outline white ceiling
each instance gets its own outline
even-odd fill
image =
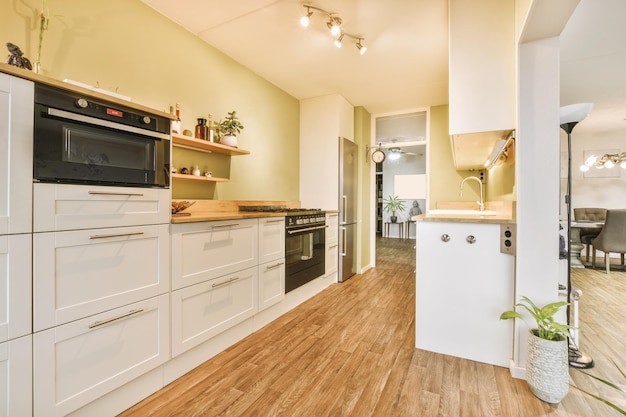
[[[339,93],[355,106],[364,106],[371,114],[385,114],[434,105],[446,104],[448,100],[448,71],[447,0],[344,0],[340,2],[327,0],[241,0],[228,2],[221,0],[141,0],[150,6],[296,98],[303,99],[329,94]],[[607,130],[624,129],[626,113],[626,26],[622,23],[626,12],[626,0],[581,0],[562,35],[562,56],[561,105],[579,102],[595,102],[594,112],[576,130]],[[337,14],[342,18],[344,31],[364,37],[368,52],[361,57],[353,39],[345,38],[341,49],[335,47],[326,25],[328,17],[314,11],[309,28],[300,27],[299,20],[305,11],[301,4],[309,4]]]

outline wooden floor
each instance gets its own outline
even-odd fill
[[[573,389],[559,406],[551,406],[539,400],[531,394],[525,381],[513,379],[507,369],[414,349],[414,240],[378,239],[377,267],[340,284],[333,285],[319,294],[125,412],[120,416],[256,416],[341,417],[392,416],[527,417],[548,416],[619,416],[617,412]],[[591,372],[617,379],[617,374],[608,361],[611,357],[626,368],[626,302],[626,272],[613,273],[608,277],[603,271],[579,270],[573,272],[573,284],[583,290],[581,305],[582,350],[591,353],[598,364]],[[595,392],[604,388],[590,378],[572,369],[572,381]],[[623,397],[611,390],[604,390],[624,405]]]

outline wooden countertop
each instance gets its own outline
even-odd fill
[[[456,202],[444,203],[438,203],[435,211],[412,217],[411,220],[417,221],[434,222],[482,223],[489,224],[516,224],[516,202],[512,201],[499,201],[497,202],[485,202],[485,210],[489,212],[495,212],[495,214],[489,215],[480,215],[478,211],[478,206],[474,203],[460,203]],[[454,210],[476,210],[478,214],[455,213]],[[436,209],[449,211],[445,213],[437,213]]]
[[[300,208],[300,201],[269,201],[265,200],[261,201],[249,200],[200,200],[189,199],[188,201],[195,201],[195,203],[182,212],[190,214],[180,216],[172,215],[171,222],[175,224],[180,223],[188,223],[208,221],[230,220],[260,218],[269,217],[284,217],[288,212],[251,212],[239,211],[239,206],[255,206],[259,205],[278,206],[283,206],[287,208]],[[326,213],[338,213],[338,210],[325,210]],[[186,200],[176,199],[174,201],[180,202]]]
[[[96,91],[59,80],[24,69],[20,68],[4,63],[0,63],[0,72],[4,73],[35,82],[71,91],[97,99],[104,100],[116,104],[167,118],[174,120],[175,116],[169,113],[161,111],[130,101]]]

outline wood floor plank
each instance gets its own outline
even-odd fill
[[[335,284],[123,413],[121,417],[209,416],[232,417],[415,417],[587,417],[592,416],[619,417],[617,412],[573,389],[559,405],[549,405],[534,397],[525,381],[512,379],[509,370],[436,353],[415,349],[414,299],[415,241],[406,239],[378,239],[377,266],[340,284]],[[610,359],[626,369],[626,302],[626,271],[616,271],[607,276],[602,269],[584,269],[572,271],[572,283],[583,291],[580,307],[581,349],[594,357],[597,366],[589,372],[615,380],[620,378]],[[570,370],[572,383],[624,403],[626,398],[575,370]]]

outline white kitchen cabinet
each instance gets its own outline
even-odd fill
[[[33,139],[34,84],[30,81],[0,73],[0,235],[6,234],[27,233],[32,232],[32,183],[33,161]]]
[[[282,258],[259,265],[258,270],[258,310],[261,311],[281,301],[285,298],[285,262],[284,258]]]
[[[258,265],[258,219],[238,219],[236,220],[173,224],[172,229],[171,243],[172,249],[172,290],[178,289]]]
[[[209,339],[229,328],[254,315],[258,311],[257,294],[257,266],[180,289],[172,292],[172,356],[176,356]]]
[[[500,224],[417,221],[416,237],[416,344],[417,348],[500,366],[507,367],[512,356],[513,340],[513,323],[499,319],[501,313],[514,305],[514,257],[500,252]]]
[[[0,344],[0,417],[25,416],[32,416],[32,335],[20,337]]]
[[[280,259],[285,257],[285,217],[268,217],[268,218],[259,218],[259,263],[261,264]]]
[[[169,292],[169,257],[170,251],[169,224],[83,230],[42,233],[35,233],[33,239],[34,264],[33,269],[34,295],[34,330],[38,331],[107,310]]]
[[[338,213],[326,213],[326,238],[325,243],[326,247],[325,262],[325,276],[329,276],[337,272],[338,265],[339,249],[338,233],[339,217]]]
[[[514,0],[478,0],[470,2],[463,0],[449,0],[449,61],[449,135],[516,129],[516,82],[515,59],[516,53]]]
[[[35,232],[39,232],[144,225],[169,223],[171,214],[170,189],[97,186],[37,183],[34,186],[34,202],[33,227]]]
[[[170,357],[169,338],[169,297],[166,294],[40,332],[34,334],[34,416],[39,417],[64,416],[167,361]]]
[[[0,236],[0,342],[2,342],[32,333],[32,296],[31,285],[32,279],[31,234],[20,234],[18,235],[8,235]]]

